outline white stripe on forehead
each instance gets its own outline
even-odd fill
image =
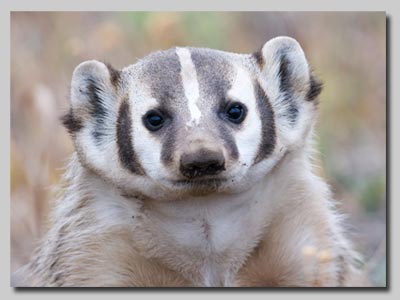
[[[191,58],[191,54],[189,50],[185,48],[177,48],[176,51],[177,55],[178,55],[181,67],[181,75],[183,87],[186,99],[188,100],[188,106],[190,113],[190,121],[186,124],[189,126],[198,125],[201,117],[201,112],[197,104],[199,97],[199,87],[196,70],[193,62]]]

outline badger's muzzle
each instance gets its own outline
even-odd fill
[[[180,171],[182,175],[190,179],[192,179],[209,175],[216,175],[220,173],[225,170],[225,159],[222,151],[208,150],[210,149],[203,148],[192,152],[182,153],[180,160]]]

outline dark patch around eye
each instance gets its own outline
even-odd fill
[[[228,120],[234,123],[239,124],[245,119],[246,113],[247,111],[245,107],[239,103],[232,103],[232,104],[228,106],[226,113]]]
[[[161,112],[157,110],[151,110],[145,114],[142,119],[142,121],[144,125],[149,131],[154,132],[159,130],[163,127],[167,117]]]

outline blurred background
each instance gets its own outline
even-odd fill
[[[182,13],[134,12],[108,13],[72,13],[12,12],[11,17],[11,271],[27,262],[35,244],[45,230],[46,216],[54,198],[53,188],[59,182],[66,160],[73,150],[71,140],[58,119],[68,108],[70,81],[73,69],[83,60],[96,59],[108,62],[117,68],[122,68],[155,50],[181,46],[209,47],[234,52],[250,53],[256,51],[269,39],[279,35],[288,35],[299,41],[316,73],[325,84],[320,99],[320,117],[317,126],[317,146],[320,153],[319,172],[330,184],[339,203],[338,209],[347,216],[348,228],[357,250],[361,252],[366,262],[363,266],[374,286],[386,286],[386,19],[384,13],[351,12],[329,13],[266,13],[262,12],[234,13],[194,12]]]

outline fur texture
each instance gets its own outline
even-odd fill
[[[291,38],[279,37],[268,41],[256,54],[237,54],[208,49],[178,48],[154,53],[120,71],[96,61],[84,62],[74,70],[71,93],[71,108],[63,121],[73,139],[76,151],[67,169],[64,185],[52,213],[49,231],[32,256],[31,262],[13,275],[12,286],[133,286],[138,287],[171,286],[175,287],[204,286],[284,287],[359,286],[364,284],[355,266],[357,255],[348,241],[327,184],[312,171],[312,133],[318,109],[317,97],[321,90],[321,84],[312,73],[300,45]]]

